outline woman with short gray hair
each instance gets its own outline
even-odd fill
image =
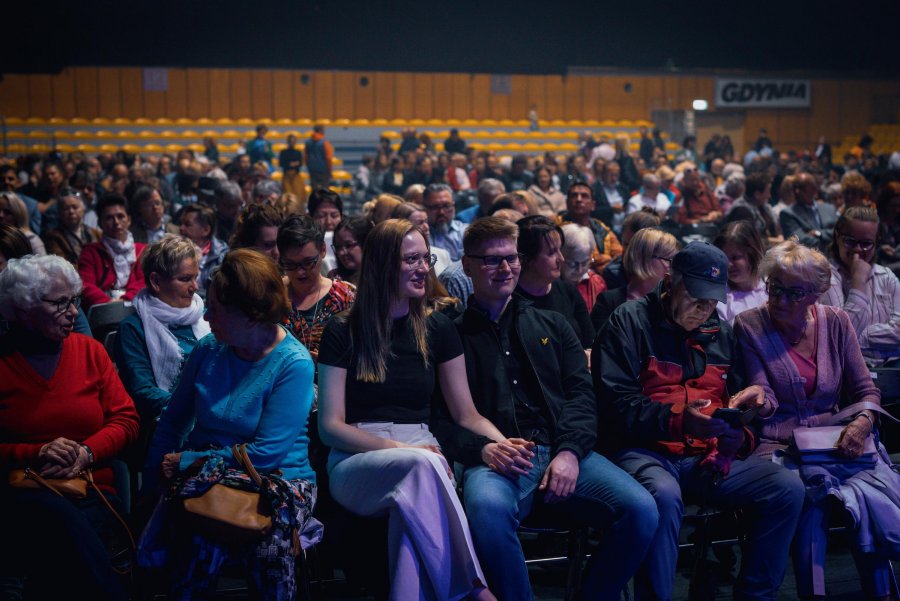
[[[59,215],[59,226],[44,234],[44,239],[48,253],[61,256],[77,267],[79,256],[84,245],[100,241],[102,233],[99,229],[90,227],[84,224],[85,204],[81,195],[76,189],[66,187],[60,191],[57,201],[57,208]]]
[[[152,423],[167,404],[186,358],[200,339],[210,332],[208,323],[203,319],[204,303],[197,293],[201,250],[190,240],[180,236],[168,235],[162,239],[148,246],[141,258],[146,287],[137,294],[133,301],[136,312],[123,320],[116,338],[115,355],[123,383],[133,398],[144,423]]]
[[[590,268],[592,254],[596,245],[593,234],[589,228],[572,223],[562,225],[565,242],[562,251],[564,260],[561,266],[561,278],[576,286],[585,302],[588,312],[591,311],[598,295],[606,291],[607,287],[605,280],[598,274]]]
[[[5,471],[29,467],[45,479],[71,479],[90,467],[100,492],[89,487],[84,499],[66,498],[49,489],[6,486],[0,496],[0,529],[3,533],[3,573],[26,576],[29,598],[69,598],[74,590],[86,598],[127,599],[128,595],[114,568],[99,532],[115,531],[112,514],[100,508],[100,493],[114,505],[119,503],[109,462],[138,436],[138,416],[103,346],[89,337],[73,332],[83,283],[72,265],[60,256],[27,256],[11,260],[0,276],[0,308],[10,323],[10,333],[0,338],[0,397],[4,402],[0,446],[0,463]]]

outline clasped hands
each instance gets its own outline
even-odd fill
[[[483,447],[481,453],[483,462],[493,471],[512,479],[528,474],[534,466],[531,460],[534,456],[535,443],[519,438],[510,438],[505,440],[488,444]],[[544,502],[554,503],[567,499],[574,491],[579,472],[579,460],[573,452],[562,449],[552,460],[543,474],[538,489],[545,492]]]
[[[62,437],[60,437],[41,447],[38,453],[41,463],[39,471],[40,476],[50,479],[67,479],[76,477],[90,466],[90,458],[88,453],[82,445],[75,441]]]

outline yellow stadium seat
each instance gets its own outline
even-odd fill
[[[200,134],[195,130],[191,130],[189,129],[181,131],[178,135],[182,138],[199,138]]]
[[[72,135],[72,137],[77,138],[88,138],[93,137],[93,133],[88,131],[82,130],[76,130]]]
[[[391,145],[392,150],[396,153],[399,149],[400,145],[399,143],[395,143]]]
[[[333,121],[333,125],[342,126],[348,126],[351,124],[350,119],[344,118],[340,118]]]
[[[119,150],[119,146],[112,144],[104,144],[99,147],[100,152],[115,152]]]
[[[639,151],[640,147],[640,143],[630,143],[629,146],[629,150],[635,152]]]
[[[472,143],[467,145],[477,151],[485,150],[486,149],[486,145],[481,143]]]
[[[199,125],[209,125],[213,123],[212,119],[207,118],[203,117],[205,118],[200,118],[196,120],[196,124]]]
[[[283,177],[283,172],[281,171],[275,171],[270,176],[272,180],[277,181],[281,181]]]
[[[522,145],[522,150],[527,151],[537,151],[541,150],[541,145],[532,142],[530,143],[526,143]]]
[[[42,118],[38,117],[31,117],[26,120],[26,124],[31,125],[42,125],[46,124],[46,120]]]
[[[178,118],[175,120],[175,124],[180,125],[193,125],[194,121],[192,119],[181,117],[183,118]]]
[[[445,148],[444,144],[442,143],[436,143],[435,146],[435,151],[439,153],[444,152]]]
[[[491,138],[495,137],[495,132],[484,130],[480,130],[471,135],[473,137],[484,138]],[[501,132],[496,132],[499,133]]]
[[[530,125],[530,121],[526,119],[519,119],[521,120],[517,120],[514,122],[517,127],[529,127]]]
[[[256,125],[256,120],[251,119],[247,117],[243,117],[235,120],[234,123],[238,125],[243,125],[247,126],[252,125]]]
[[[463,121],[459,119],[446,119],[444,122],[445,125],[449,127],[457,127],[463,125]]]
[[[496,123],[500,126],[507,127],[513,127],[516,125],[515,121],[514,121],[510,119],[501,119]]]
[[[635,125],[633,121],[627,119],[623,119],[618,122],[618,126],[621,127],[634,127]]]
[[[576,151],[578,150],[578,146],[576,144],[572,143],[563,143],[558,145],[559,151]]]
[[[554,127],[564,127],[568,125],[568,124],[565,120],[559,119],[554,119],[549,121],[548,120],[547,124]]]
[[[178,137],[179,133],[173,130],[163,130],[157,134],[158,137],[165,138],[171,138]]]
[[[162,146],[157,144],[149,144],[145,146],[144,145],[144,150],[148,152],[163,152],[163,149],[164,150]]]
[[[111,120],[106,118],[98,117],[90,120],[90,122],[94,125],[107,125],[111,124]]]
[[[417,127],[426,125],[426,123],[424,119],[419,118],[416,118],[409,120],[409,124]]]
[[[540,145],[539,149],[546,151],[557,151],[561,148],[561,144],[547,142]]]
[[[112,123],[116,125],[129,125],[131,124],[131,120],[126,118],[119,117],[117,118],[112,119]]]
[[[111,138],[114,136],[112,132],[108,130],[99,130],[95,132],[94,131],[94,136],[100,138]]]
[[[300,118],[295,121],[296,126],[309,126],[313,125],[313,121],[311,119],[307,118]]]
[[[169,144],[164,147],[167,152],[176,153],[182,150],[183,146],[179,144]]]
[[[140,117],[142,118],[137,118],[133,120],[134,125],[148,125],[152,123],[151,119]]]
[[[135,153],[140,152],[145,148],[135,144],[126,144],[122,146],[122,150],[129,153]]]
[[[72,125],[83,125],[88,123],[88,120],[84,118],[77,118],[77,117],[69,120],[69,124]],[[12,122],[9,118],[7,121],[8,123],[12,123]]]
[[[7,134],[8,138],[16,139],[20,139],[29,137],[29,133],[21,131],[12,131]]]
[[[218,135],[220,138],[231,139],[239,139],[245,137],[241,133],[236,130],[226,130]]]
[[[492,151],[498,151],[504,149],[504,145],[499,143],[493,142],[492,142],[485,145],[486,149]]]
[[[518,151],[523,150],[523,145],[519,143],[508,143],[505,147],[506,150],[514,151]]]
[[[293,120],[288,118],[278,118],[280,119],[276,119],[274,123],[280,126],[292,126],[293,124]]]
[[[426,119],[426,124],[430,126],[442,126],[446,123],[441,119],[436,118]]]
[[[481,121],[474,119],[466,119],[463,121],[463,125],[470,126],[476,126],[481,125]]]
[[[344,162],[340,157],[334,157],[333,160],[333,165],[336,166],[341,166],[345,163]]]
[[[340,180],[345,180],[352,179],[352,175],[348,172],[343,170],[335,170],[332,175],[333,179]]]
[[[8,117],[5,122],[9,125],[19,125],[24,123],[26,122],[22,119],[17,117]]]
[[[33,152],[39,152],[41,153],[50,151],[50,146],[46,144],[33,144],[29,150]]]
[[[229,118],[219,118],[215,120],[216,124],[224,126],[230,126],[235,124],[235,121]]]
[[[172,120],[168,118],[161,117],[154,120],[155,123],[159,125],[169,125],[174,124]]]
[[[667,142],[665,145],[667,151],[676,151],[680,149],[680,145],[674,142]]]
[[[131,138],[135,136],[134,132],[129,130],[118,130],[120,131],[116,132],[116,136],[120,138]]]
[[[220,151],[225,152],[232,153],[237,152],[238,148],[237,142],[232,144],[223,144],[219,145]]]
[[[27,135],[31,138],[44,138],[48,136],[48,133],[44,131],[40,130],[30,130]]]
[[[389,121],[390,125],[404,126],[408,125],[407,120],[399,118],[394,118]]]
[[[53,117],[48,120],[49,124],[53,125],[66,124],[69,120],[57,117]]]
[[[138,131],[137,137],[142,138],[153,138],[158,137],[158,133],[154,131],[150,130],[143,130],[139,132]]]
[[[186,147],[187,148],[195,152],[196,153],[202,153],[205,149],[204,145],[203,144],[195,143],[196,144],[191,144]]]
[[[61,152],[71,152],[75,150],[75,146],[68,144],[57,144],[55,149]]]
[[[481,125],[484,126],[489,126],[493,127],[498,125],[497,121],[493,119],[484,119],[482,120],[481,121]]]
[[[383,118],[376,118],[371,120],[371,125],[380,126],[388,125],[388,120]]]

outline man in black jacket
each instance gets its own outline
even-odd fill
[[[656,525],[656,504],[643,488],[605,458],[592,451],[597,435],[596,405],[581,343],[563,315],[534,308],[528,300],[513,295],[521,268],[517,245],[517,226],[501,219],[489,216],[475,221],[465,232],[463,266],[475,290],[463,315],[455,321],[464,346],[468,383],[478,410],[515,443],[508,445],[477,436],[442,419],[435,429],[447,454],[465,467],[463,476],[464,500],[474,543],[491,590],[504,601],[533,599],[522,549],[515,532],[520,522],[532,513],[551,516],[558,524],[588,525],[603,531],[603,536],[586,569],[583,582],[585,599],[616,599],[644,557]]]
[[[594,385],[604,422],[609,425],[609,433],[599,441],[613,460],[649,490],[658,503],[659,525],[650,550],[635,582],[636,598],[672,599],[679,535],[685,500],[745,511],[749,533],[734,593],[734,599],[775,599],[786,568],[788,551],[803,503],[804,487],[797,475],[766,459],[754,456],[755,436],[738,414],[728,421],[717,411],[725,407],[751,409],[770,416],[774,408],[764,406],[765,394],[759,386],[744,387],[735,368],[740,365],[736,340],[728,323],[717,320],[716,303],[726,300],[728,260],[723,252],[707,242],[692,242],[673,258],[670,271],[657,289],[641,299],[618,306],[598,335],[592,353]]]

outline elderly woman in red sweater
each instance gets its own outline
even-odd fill
[[[738,314],[733,325],[744,355],[749,380],[763,387],[767,399],[761,413],[761,442],[757,451],[798,472],[806,485],[807,495],[794,543],[793,555],[799,595],[805,599],[825,598],[824,567],[829,511],[841,506],[854,529],[853,552],[865,591],[870,598],[887,599],[890,594],[890,559],[900,553],[900,476],[891,469],[890,459],[882,446],[874,447],[868,440],[881,413],[880,395],[871,378],[850,319],[842,309],[816,303],[830,285],[832,267],[822,254],[791,240],[770,248],[759,269],[767,282],[768,300],[765,305]],[[802,461],[792,449],[792,442],[800,428],[842,424],[833,459],[814,464]]]
[[[81,280],[70,263],[58,256],[30,256],[11,260],[0,276],[0,308],[11,329],[0,341],[0,467],[0,473],[29,466],[46,479],[69,479],[92,467],[96,484],[114,505],[118,502],[109,463],[138,434],[138,418],[132,401],[124,389],[103,346],[89,337],[72,332],[82,289]],[[103,540],[116,532],[111,515],[91,488],[83,499],[67,499],[46,489],[10,488],[5,476],[0,483],[0,529],[4,534],[0,549],[0,569],[7,575],[26,576],[26,591],[35,598],[67,598],[75,591],[87,599],[126,599],[127,593],[115,572]]]

